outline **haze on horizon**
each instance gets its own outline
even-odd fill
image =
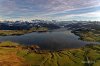
[[[0,20],[28,20],[37,19],[52,20],[52,19],[59,20],[93,20],[100,21],[100,0],[0,0]]]

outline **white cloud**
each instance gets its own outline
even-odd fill
[[[90,17],[100,17],[100,11],[96,11],[94,12],[87,13],[81,14],[80,14],[74,16],[79,16]]]
[[[9,18],[16,19],[14,18],[19,19],[21,18],[19,17],[23,17],[23,19],[29,18],[28,16],[30,16],[30,18],[38,18],[50,19],[54,18],[55,19],[59,19],[57,18],[62,19],[70,19],[74,17],[75,16],[80,17],[78,16],[83,17],[91,17],[91,15],[95,17],[99,17],[98,14],[99,13],[89,13],[79,14],[75,14],[63,15],[59,17],[55,16],[57,17],[51,17],[47,15],[52,15],[58,13],[64,12],[66,11],[80,9],[92,7],[96,6],[100,6],[100,0],[0,0],[0,15],[4,17]],[[41,17],[36,17],[39,16]],[[15,18],[18,17],[20,18]]]
[[[95,20],[100,21],[100,11],[94,11],[96,12],[92,12],[80,14],[74,14],[68,15],[56,16],[55,19],[58,20]]]

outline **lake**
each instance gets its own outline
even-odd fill
[[[88,42],[80,40],[79,41],[79,37],[70,32],[72,31],[70,30],[68,30],[64,28],[63,29],[59,29],[53,30],[49,32],[39,32],[41,33],[37,32],[33,32],[31,33],[18,36],[0,36],[0,41],[11,41],[19,43],[25,45],[38,45],[41,49],[46,50],[57,50],[64,49],[69,48],[67,49],[72,48],[78,48],[83,46],[87,44],[93,43],[97,43],[95,42]]]

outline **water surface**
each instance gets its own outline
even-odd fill
[[[22,35],[20,36],[0,36],[0,41],[11,41],[19,43],[25,45],[37,45],[41,47],[41,49],[56,50],[67,48],[78,48],[90,43],[91,43],[93,42],[88,42],[80,40],[79,41],[79,37],[70,32],[72,31],[71,30],[63,29],[56,29],[58,30],[54,30],[51,32],[41,32],[43,33],[35,32],[31,33]]]

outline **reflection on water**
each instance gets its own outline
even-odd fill
[[[54,50],[66,48],[76,48],[86,45],[87,43],[91,43],[90,42],[86,42],[81,40],[78,40],[79,37],[70,32],[72,31],[65,29],[60,29],[58,30],[54,30],[51,32],[47,32],[39,33],[35,32],[23,35],[19,36],[0,36],[0,41],[11,41],[20,43],[26,45],[30,45],[35,44],[40,46],[42,48],[40,49],[45,49]]]

